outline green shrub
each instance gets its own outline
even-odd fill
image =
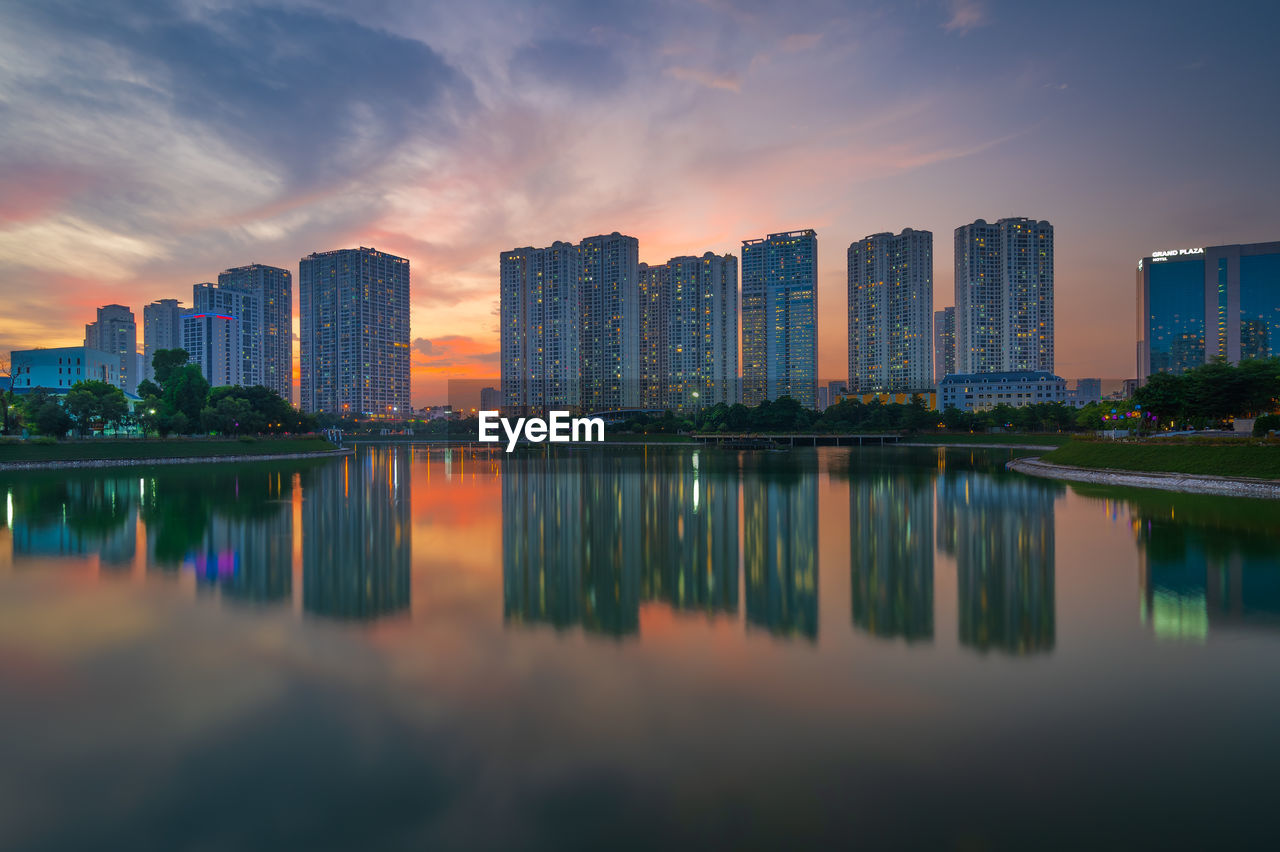
[[[1280,414],[1269,414],[1258,417],[1255,422],[1252,433],[1253,437],[1263,437],[1273,430],[1280,430]]]

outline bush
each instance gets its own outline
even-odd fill
[[[257,441],[254,437],[246,435],[241,435],[238,440],[242,443],[253,443]]]
[[[1280,430],[1280,414],[1269,414],[1258,417],[1254,424],[1252,434],[1255,437],[1263,437],[1273,430]]]

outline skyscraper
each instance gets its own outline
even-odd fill
[[[640,407],[648,409],[660,409],[666,406],[667,344],[668,318],[663,300],[667,293],[670,280],[670,264],[651,265],[642,262],[639,266],[640,334]]]
[[[244,360],[241,334],[238,320],[232,315],[194,310],[182,315],[182,347],[188,354],[190,362],[199,366],[204,377],[212,387],[244,385],[243,374]]]
[[[769,235],[765,238],[743,240],[742,256],[742,401],[749,406],[788,395],[810,409],[816,406],[817,326],[816,317],[817,247],[815,230],[808,229]]]
[[[851,244],[848,250],[848,296],[849,372],[851,388],[858,393],[920,391],[933,387],[931,342],[932,294],[932,232],[906,228],[900,234],[878,233]]]
[[[259,264],[252,264],[225,270],[218,277],[218,287],[251,293],[258,302],[257,330],[256,381],[273,390],[285,400],[292,400],[292,276],[290,270]]]
[[[611,234],[584,238],[579,245],[581,262],[580,285],[581,324],[580,330],[582,403],[585,409],[592,411],[634,407],[640,402],[640,306],[638,280],[638,239],[615,232]]]
[[[1054,290],[1053,255],[1054,233],[1051,223],[1023,218],[1005,218],[992,225],[981,219],[955,230],[956,373],[964,374],[1028,370],[1053,372],[1054,366]]]
[[[1280,241],[1274,242],[1174,249],[1155,252],[1139,261],[1137,273],[1138,328],[1138,376],[1141,383],[1157,372],[1179,373],[1218,358],[1234,365],[1244,359],[1280,356]]]
[[[183,309],[178,299],[163,299],[144,306],[144,354],[142,372],[142,377],[149,380],[154,380],[154,370],[152,362],[155,352],[162,349],[182,348],[182,324],[181,317]]]
[[[578,408],[581,404],[580,366],[579,289],[580,261],[578,247],[568,242],[558,241],[548,248],[520,248],[500,254],[501,388],[502,406],[522,411]]]
[[[709,251],[701,256],[674,257],[661,267],[641,266],[641,316],[642,387],[660,407],[682,412],[719,403],[732,404],[737,401],[737,258],[732,255],[717,256]]]
[[[369,247],[314,253],[301,259],[299,281],[301,332],[301,406],[304,411],[377,418],[401,418],[410,412],[410,261]]]
[[[942,381],[945,376],[956,373],[956,313],[954,307],[947,307],[934,312],[934,352],[935,384]]]
[[[232,344],[241,363],[238,371],[238,379],[230,384],[253,386],[262,384],[262,302],[253,289],[233,285],[225,287],[211,283],[193,284],[193,313],[214,316],[228,316],[234,319],[237,338]]]
[[[118,374],[120,387],[127,393],[134,394],[139,380],[135,317],[128,307],[112,304],[97,309],[97,321],[86,325],[84,347],[108,353],[120,359]]]

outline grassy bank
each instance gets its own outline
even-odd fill
[[[195,438],[191,439],[105,439],[43,443],[32,441],[0,441],[0,464],[10,462],[78,461],[96,460],[196,458],[200,457],[310,453],[335,449],[333,444],[321,438],[264,438],[247,441],[232,439]]]
[[[1130,471],[1179,473],[1269,479],[1280,479],[1280,447],[1242,440],[1225,443],[1202,443],[1196,442],[1174,443],[1164,441],[1135,443],[1075,440],[1043,456],[1046,462],[1089,468],[1105,468]]]

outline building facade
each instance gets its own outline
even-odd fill
[[[753,406],[788,395],[810,409],[816,406],[817,366],[817,248],[816,231],[808,229],[768,235],[764,238],[744,240],[742,248],[742,403]]]
[[[500,253],[500,343],[502,407],[514,411],[572,410],[581,407],[579,315],[579,283],[580,263],[577,245],[559,240],[547,248],[522,248]]]
[[[251,264],[226,270],[218,275],[218,286],[225,290],[235,290],[253,295],[257,303],[254,319],[255,351],[252,355],[254,383],[266,386],[288,401],[292,400],[292,275],[289,270],[260,264]]]
[[[956,372],[956,337],[955,333],[956,315],[954,307],[948,307],[934,312],[934,356],[935,384],[939,382],[946,376]]]
[[[234,319],[237,337],[234,346],[241,361],[238,380],[234,384],[253,386],[263,384],[262,356],[263,352],[262,342],[263,317],[261,300],[252,289],[233,285],[225,287],[219,284],[200,283],[193,286],[193,313],[215,316],[229,316]]]
[[[139,380],[138,369],[137,332],[134,314],[128,307],[113,304],[98,308],[96,321],[85,326],[84,348],[111,353],[118,361],[117,373],[119,386],[129,394],[134,394]]]
[[[1246,359],[1280,356],[1280,241],[1263,243],[1214,246],[1157,251],[1139,261],[1137,273],[1137,301],[1138,305],[1137,354],[1138,381],[1143,384],[1153,373],[1163,372],[1178,373],[1218,359],[1234,364]]]
[[[300,314],[301,407],[305,411],[360,417],[398,419],[410,413],[410,261],[372,248],[360,247],[312,254],[301,259],[299,280]]]
[[[652,265],[642,262],[638,268],[640,315],[640,404],[643,409],[662,409],[666,407],[668,319],[664,302],[670,283],[670,264]]]
[[[194,311],[182,314],[182,347],[188,354],[189,362],[198,365],[205,379],[214,387],[244,385],[244,356],[239,322],[233,315]]]
[[[40,387],[53,394],[64,394],[79,381],[103,381],[124,389],[120,373],[120,360],[118,354],[81,346],[11,351],[11,386],[15,393],[25,393]]]
[[[1054,368],[1054,232],[1051,223],[1023,218],[1006,218],[992,224],[981,219],[955,229],[956,372],[963,374],[1027,370],[1052,372]]]
[[[1047,371],[1008,371],[1004,372],[969,374],[955,374],[945,377],[938,385],[938,404],[940,409],[955,408],[966,411],[984,410],[1000,405],[1019,407],[1044,403],[1064,403],[1068,397],[1065,380]]]
[[[679,256],[660,266],[641,265],[641,394],[644,407],[686,412],[720,403],[731,405],[737,401],[738,258],[706,252],[701,256]]]
[[[181,317],[184,311],[179,299],[163,299],[144,306],[144,327],[143,362],[141,374],[144,379],[154,380],[153,358],[157,350],[182,348],[182,324]]]
[[[584,238],[579,245],[581,264],[579,283],[580,309],[581,383],[582,405],[588,412],[637,407],[640,395],[640,318],[638,240],[634,237],[614,233]]]
[[[850,244],[847,255],[849,366],[849,382],[855,392],[896,392],[931,389],[934,384],[931,331],[933,274],[932,233],[906,228],[899,234],[877,233]]]

